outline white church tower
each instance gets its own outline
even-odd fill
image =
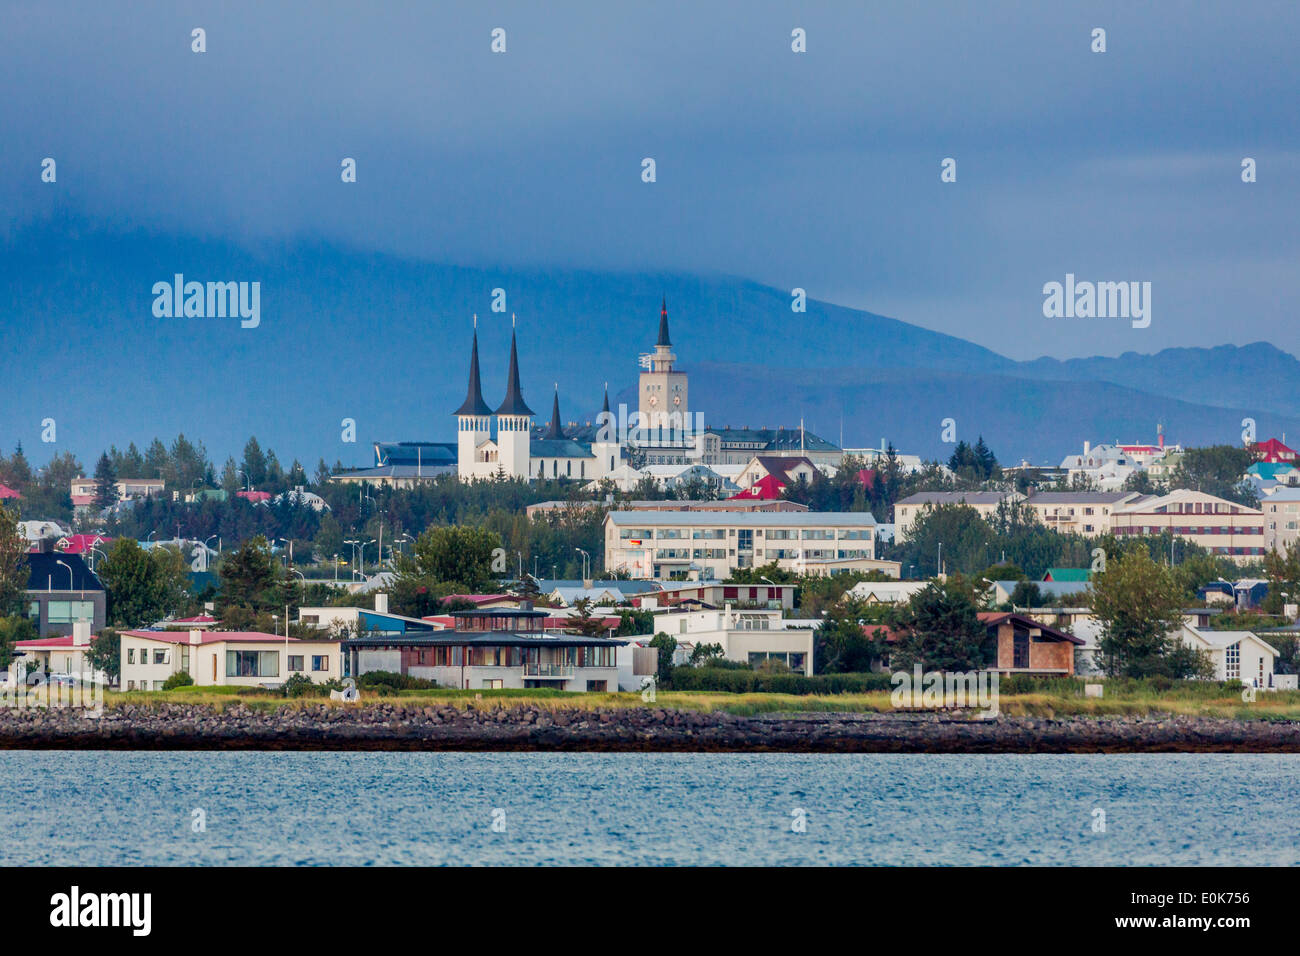
[[[490,434],[492,410],[485,402],[481,394],[480,372],[476,325],[475,321],[467,394],[465,401],[455,413],[458,421],[458,475],[462,480],[489,477],[496,472],[496,449]]]
[[[530,475],[531,453],[531,420],[534,413],[523,400],[520,385],[516,337],[513,327],[506,397],[496,411],[496,442],[499,465],[506,477],[528,479]]]

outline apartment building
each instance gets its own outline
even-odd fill
[[[1013,502],[1023,500],[1025,496],[1015,492],[986,492],[959,491],[955,492],[919,492],[895,503],[895,539],[901,542],[907,539],[912,525],[925,511],[944,505],[965,505],[973,508],[986,519],[992,516],[1003,502]]]
[[[1033,511],[1041,522],[1050,529],[1065,533],[1076,533],[1088,536],[1097,536],[1110,531],[1112,511],[1140,497],[1140,492],[1103,492],[1063,491],[1059,492],[1035,492],[1024,500],[1025,505]]]
[[[631,512],[615,511],[605,517],[604,566],[610,570],[625,570],[633,578],[724,580],[739,568],[755,567],[774,562],[783,569],[805,574],[829,574],[852,570],[879,570],[893,577],[899,577],[899,563],[875,559],[876,521],[868,512],[780,513]]]
[[[1245,562],[1263,557],[1266,547],[1266,519],[1263,511],[1225,500],[1202,492],[1181,489],[1162,496],[1147,495],[1128,501],[1111,512],[1111,530],[1118,537],[1161,534],[1167,531],[1217,554]]]
[[[1265,517],[1265,548],[1283,552],[1294,546],[1300,535],[1300,487],[1280,487],[1260,503]]]

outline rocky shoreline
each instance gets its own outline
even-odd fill
[[[121,705],[108,708],[97,719],[75,710],[0,710],[0,749],[517,751],[913,753],[1300,752],[1300,721],[1251,721],[1167,715],[1051,718],[1005,717],[985,721],[959,713],[778,714],[749,717],[648,707],[589,711],[524,707],[470,708],[379,703],[356,707],[316,705],[253,709],[238,703],[218,709],[206,705],[167,703],[156,706]]]

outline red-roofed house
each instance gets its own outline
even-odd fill
[[[771,474],[762,477],[745,489],[725,500],[733,501],[742,500],[781,500],[786,485]]]
[[[111,544],[113,539],[95,534],[73,534],[62,537],[56,541],[54,546],[55,550],[68,554],[88,554],[94,546],[104,550]]]
[[[1270,439],[1264,442],[1253,444],[1248,448],[1257,461],[1268,463],[1284,463],[1297,464],[1297,452],[1276,439]]]
[[[255,504],[269,501],[272,496],[269,492],[259,491],[238,491],[236,496],[249,501]]]
[[[19,492],[0,483],[0,500],[19,499],[22,497]]]
[[[342,665],[339,641],[324,638],[307,641],[261,632],[194,630],[134,630],[121,632],[121,685],[124,690],[161,690],[165,681],[175,673],[187,672],[199,686],[280,686],[290,675],[301,674],[318,683],[340,678]]]
[[[15,642],[16,669],[28,674],[39,671],[54,675],[76,675],[93,674],[92,681],[105,684],[107,678],[103,671],[96,671],[86,656],[91,640],[91,621],[78,621],[73,626],[73,635],[51,635],[43,638]]]
[[[817,471],[815,464],[807,457],[797,456],[785,457],[761,455],[753,457],[737,477],[735,482],[742,488],[747,488],[767,476],[775,477],[780,483],[787,485],[795,484],[802,478],[810,483]]]

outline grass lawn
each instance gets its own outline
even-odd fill
[[[535,706],[550,709],[610,709],[643,707],[729,713],[744,716],[772,713],[887,713],[893,711],[889,692],[807,695],[756,693],[740,694],[706,691],[660,691],[654,703],[643,702],[639,693],[594,693],[539,690],[477,690],[440,689],[403,691],[383,697],[371,691],[363,692],[362,706],[385,703],[416,707],[452,705],[479,708]],[[1105,697],[1098,699],[1063,693],[1000,694],[999,705],[1002,715],[1044,717],[1168,714],[1246,719],[1300,720],[1300,691],[1260,692],[1255,702],[1245,703],[1239,693],[1224,692],[1215,684],[1194,688],[1180,687],[1163,693],[1108,685]],[[273,709],[281,706],[346,705],[315,697],[286,699],[270,693],[242,694],[229,687],[187,687],[168,691],[107,693],[107,706],[126,704],[155,706],[165,703],[194,703],[221,708],[238,702],[255,709]]]

